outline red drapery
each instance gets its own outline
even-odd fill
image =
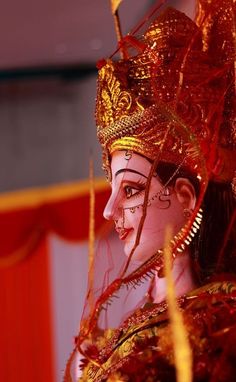
[[[15,194],[8,196],[0,197],[0,230],[1,234],[0,247],[0,267],[10,266],[19,261],[33,251],[38,246],[40,242],[49,232],[53,232],[70,241],[79,241],[84,240],[88,237],[89,217],[89,187],[87,183],[70,185],[70,188],[63,186],[54,187],[46,189],[29,191],[21,193],[20,198]],[[104,222],[102,214],[108,195],[108,191],[104,182],[95,182],[96,202],[96,232],[100,229]],[[12,205],[5,207],[4,204],[10,204],[8,200],[13,201]],[[16,203],[19,198],[19,204]]]
[[[0,376],[0,380],[10,382],[17,381],[21,382],[32,381],[36,382],[49,381],[54,381],[53,370],[53,356],[52,349],[50,300],[47,245],[46,239],[42,240],[38,248],[22,261],[17,263],[14,267],[1,269],[0,272],[1,286],[0,290],[1,312],[0,318],[1,326],[0,357],[1,363]]]
[[[62,193],[63,186],[59,186],[52,189],[45,190],[40,194],[39,190],[27,192],[20,197],[21,202],[17,203],[18,196],[12,198],[13,195],[0,197],[0,230],[1,234],[0,247],[0,278],[1,282],[0,295],[0,323],[1,327],[0,342],[0,380],[10,382],[16,381],[21,382],[50,382],[54,381],[50,298],[50,289],[48,261],[47,234],[53,232],[70,241],[76,241],[86,240],[88,236],[89,214],[89,187],[83,184],[80,191],[80,185],[76,184],[73,192],[68,192],[68,186]],[[95,183],[96,199],[96,231],[100,229],[104,222],[102,213],[108,194],[107,188],[103,182],[101,187]],[[8,200],[14,200],[9,205]],[[69,190],[74,188],[70,185]]]

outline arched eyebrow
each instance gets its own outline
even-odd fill
[[[146,176],[143,174],[133,169],[126,168],[118,170],[115,174],[115,178],[116,177],[121,173],[125,172],[129,172],[137,174],[142,176],[147,179],[148,179],[147,176]]]

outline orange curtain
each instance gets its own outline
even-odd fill
[[[0,315],[0,365],[0,381],[9,382],[54,382],[53,367],[53,360],[51,330],[50,296],[47,240],[43,239],[37,248],[24,260],[18,263],[13,267],[0,269],[0,278],[1,282],[0,295],[1,308]]]

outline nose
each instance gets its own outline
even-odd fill
[[[119,203],[117,195],[112,193],[106,205],[104,210],[103,215],[106,220],[116,220],[118,219],[119,211]]]

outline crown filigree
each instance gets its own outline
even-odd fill
[[[107,64],[100,69],[99,74],[99,83],[97,100],[97,108],[96,113],[99,119],[99,125],[106,126],[110,126],[118,119],[129,115],[132,104],[132,99],[131,94],[127,91],[121,89],[121,83],[115,76],[114,71],[114,67],[112,62],[107,62]]]
[[[217,20],[212,21],[211,15],[207,13],[207,1],[201,0],[206,5],[199,10],[198,26],[184,14],[172,8],[165,10],[151,25],[139,41],[142,50],[137,54],[116,62],[107,60],[99,72],[96,114],[98,137],[105,152],[109,155],[115,150],[132,150],[154,160],[162,147],[161,160],[175,163],[181,163],[185,154],[185,164],[193,171],[198,172],[204,158],[209,176],[220,181],[231,181],[234,172],[236,136],[235,130],[235,102],[233,84],[234,75],[233,68],[235,57],[233,42],[233,9],[235,12],[235,3],[231,0],[222,0],[231,4],[232,15],[227,5],[227,33],[220,33],[220,29],[225,21],[225,12],[216,11]],[[216,37],[212,29],[214,25],[221,41],[216,46],[221,59],[216,59],[212,51],[211,41],[216,41]],[[222,58],[225,54],[225,45],[229,51],[230,55],[226,64],[222,62]],[[220,56],[220,45],[224,52]],[[203,18],[203,8],[205,12]]]

